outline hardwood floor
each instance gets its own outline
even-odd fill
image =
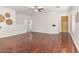
[[[13,36],[4,38],[0,38],[0,52],[4,52],[7,53],[5,52],[16,53],[27,53],[25,52],[30,53],[74,53],[78,52],[74,43],[69,33],[65,33],[53,34],[49,34],[41,33],[33,32],[31,33],[27,33]]]
[[[24,34],[17,35],[9,37],[4,38],[0,38],[0,52],[25,52],[23,51],[28,52],[29,52],[29,47],[28,49],[29,45],[29,41],[28,43],[29,36],[28,33],[24,33]]]
[[[68,53],[73,52],[78,52],[75,46],[71,37],[69,33],[65,33],[53,34],[55,35],[51,34],[53,35],[49,34],[45,34],[41,33],[43,34],[39,33],[32,33],[33,35],[33,40],[31,44],[32,48],[31,46],[32,50],[32,52],[48,52],[52,53],[50,52],[58,53],[56,52],[63,53],[61,52],[65,53],[64,52]]]

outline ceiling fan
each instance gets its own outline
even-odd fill
[[[43,7],[37,6],[33,6],[32,9],[34,12],[41,12],[45,9]]]

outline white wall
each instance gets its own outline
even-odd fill
[[[12,25],[7,25],[4,20],[4,22],[0,22],[0,26],[3,28],[0,28],[0,38],[4,36],[8,36],[5,34],[10,34],[11,35],[13,33],[9,32],[9,28],[13,28],[16,24],[15,25],[16,19],[16,13],[15,15],[16,10],[15,12],[14,10],[3,7],[0,7],[0,14],[4,16],[6,21],[7,18],[5,17],[5,13],[9,12],[11,15],[10,20],[11,18],[13,22]]]
[[[76,12],[79,12],[79,7],[74,7],[72,10],[71,15],[72,19],[70,20],[72,20],[71,23],[72,29],[70,33],[71,33],[73,40],[79,52],[79,23],[76,23],[75,20],[76,20],[75,17]]]
[[[2,28],[8,28],[14,26],[15,26],[16,18],[16,16],[15,12],[17,11],[14,10],[2,7],[0,7],[0,15],[3,15],[5,18],[4,22],[0,22],[0,26],[2,26]],[[5,21],[8,19],[12,19],[13,22],[12,25],[6,25]],[[5,12],[6,14],[7,12],[11,14],[11,17],[10,18],[6,18],[5,16]]]
[[[33,19],[32,24],[32,31],[37,32],[47,33],[52,34],[59,33],[61,30],[61,16],[65,15],[69,15],[67,14],[62,12],[61,14],[61,12],[57,12],[53,11],[54,12],[44,13],[37,13],[32,16],[32,21]],[[54,24],[57,26],[55,27],[51,26]]]
[[[29,32],[27,31],[31,31],[30,30],[31,25],[29,25],[33,22],[32,21],[30,16],[18,13],[16,13],[16,25],[20,27],[20,25],[23,26],[21,29],[26,29],[23,31]],[[24,26],[25,26],[25,27],[24,28]]]
[[[23,24],[21,25],[25,24],[25,20],[27,22],[26,20],[29,20],[30,18],[30,16],[22,14],[16,12],[16,17],[17,21],[16,19],[16,24]]]
[[[0,38],[11,36],[20,34],[25,33],[26,33],[26,27],[25,29],[26,26],[19,25],[18,27],[17,25],[13,27],[9,27],[8,30],[6,27],[5,30],[3,28],[0,32]]]
[[[4,37],[13,36],[11,35],[16,35],[28,32],[28,20],[31,18],[29,16],[21,14],[17,14],[15,10],[2,7],[0,7],[0,13],[3,14],[6,12],[7,12],[11,13],[11,19],[13,19],[13,24],[11,25],[6,25],[4,21],[4,23],[0,23],[0,26],[3,28],[0,28],[0,38]]]

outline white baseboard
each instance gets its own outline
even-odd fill
[[[76,38],[74,33],[71,33],[72,39],[79,53],[79,42],[78,44],[77,38]]]
[[[49,32],[37,31],[31,31],[34,32],[42,33],[53,34],[58,34],[60,32],[55,32],[51,33]]]

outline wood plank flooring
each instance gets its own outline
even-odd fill
[[[33,36],[33,40],[31,44],[32,48],[31,46],[32,50],[32,52],[48,52],[52,53],[50,52],[58,53],[56,52],[61,53],[67,52],[66,53],[74,52],[78,52],[75,46],[71,37],[69,33],[64,33],[54,34],[50,35],[52,34],[45,34],[41,33],[43,34],[39,33],[31,33],[33,34],[32,38]]]
[[[69,33],[65,33],[53,34],[40,33],[34,32],[30,32],[32,33],[26,33],[22,34],[9,37],[4,38],[0,38],[0,52],[5,53],[74,53],[78,52],[74,43]]]

